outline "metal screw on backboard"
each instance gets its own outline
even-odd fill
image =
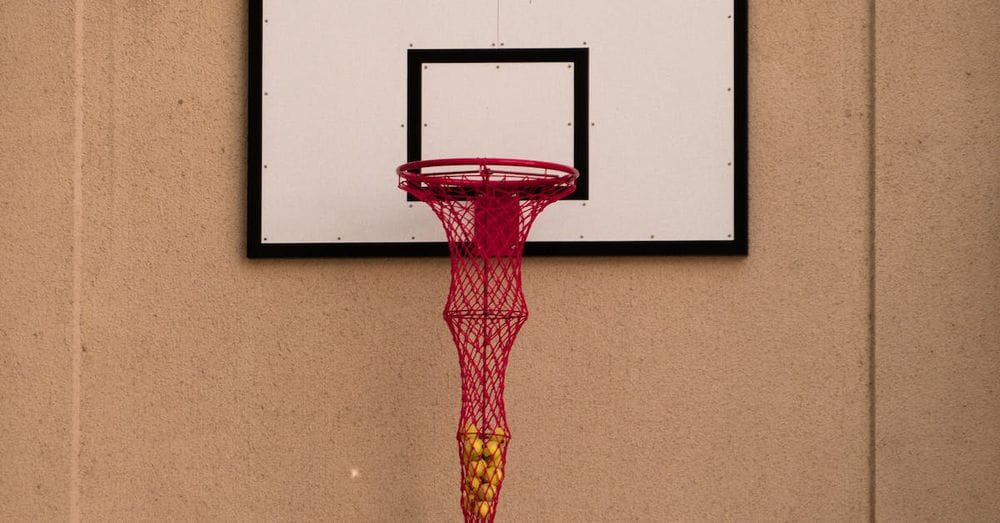
[[[338,241],[341,240],[341,237],[338,236],[337,239]]]
[[[413,208],[413,204],[409,204],[409,208]]]
[[[650,239],[654,239],[655,237],[654,235],[650,235]]]
[[[732,166],[732,162],[727,162],[727,166]]]
[[[411,240],[415,240],[415,236],[411,236]]]
[[[585,237],[582,235],[580,235],[580,239],[583,239]]]
[[[582,206],[586,206],[587,205],[585,201],[584,203],[583,201]]]

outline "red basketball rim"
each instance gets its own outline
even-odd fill
[[[533,160],[501,158],[447,158],[411,162],[398,166],[397,171],[402,183],[427,186],[447,186],[473,188],[488,186],[514,189],[563,185],[572,185],[580,174],[575,168],[557,163]]]

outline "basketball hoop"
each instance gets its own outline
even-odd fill
[[[509,353],[518,332],[528,317],[521,282],[523,248],[531,225],[544,207],[573,193],[578,172],[570,166],[530,160],[486,158],[457,158],[413,162],[398,166],[399,187],[430,206],[443,224],[448,240],[451,263],[451,283],[443,315],[458,350],[462,387],[461,411],[457,436],[461,470],[461,505],[466,522],[492,522],[495,518],[511,435],[507,422],[503,397],[505,376]]]

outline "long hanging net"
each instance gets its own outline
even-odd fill
[[[525,241],[533,221],[546,206],[575,191],[576,170],[563,165],[524,160],[488,159],[446,159],[407,163],[397,168],[400,188],[428,204],[440,219],[447,235],[451,260],[451,281],[444,316],[458,351],[462,385],[461,408],[457,438],[460,469],[460,502],[466,522],[493,522],[504,479],[507,451],[512,435],[507,422],[503,396],[508,356],[517,334],[528,317],[521,282],[522,255]]]

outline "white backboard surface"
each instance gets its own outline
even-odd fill
[[[537,219],[527,253],[626,254],[630,253],[741,254],[746,253],[745,0],[351,0],[258,0],[251,15],[250,185],[248,251],[251,256],[397,255],[445,253],[443,229],[426,205],[409,200],[396,186],[395,167],[409,160],[449,157],[510,157],[551,161],[580,167],[582,187],[576,198],[553,204]]]

